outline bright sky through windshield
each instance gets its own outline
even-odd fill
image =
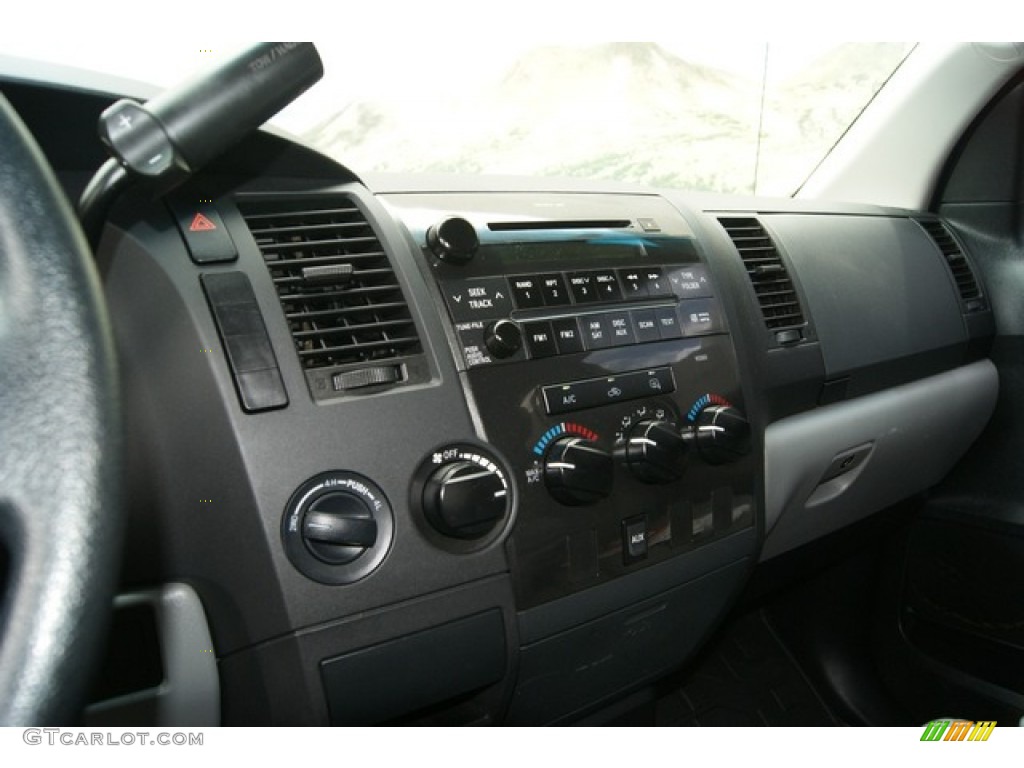
[[[429,39],[382,41],[350,35],[343,42],[317,43],[327,75],[273,121],[357,171],[487,173],[604,178],[650,185],[738,193],[790,194],[800,185],[910,49],[904,44],[845,45],[819,40],[767,44],[703,39],[656,43],[539,43],[521,40],[467,39],[454,46],[439,46]],[[5,42],[0,52],[101,71],[162,86],[169,86],[238,49],[241,45],[157,40],[126,40],[115,46],[76,46]]]

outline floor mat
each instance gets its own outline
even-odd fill
[[[706,650],[695,664],[677,677],[672,688],[661,691],[658,697],[615,718],[613,725],[699,726],[832,726],[844,724],[835,718],[815,692],[769,628],[761,612],[757,611],[738,618],[724,627],[714,646]]]

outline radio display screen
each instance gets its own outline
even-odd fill
[[[618,237],[598,236],[590,239],[542,240],[483,244],[478,254],[479,260],[499,269],[494,271],[510,274],[525,271],[604,267],[625,267],[667,263],[685,263],[698,260],[692,240],[678,237]]]

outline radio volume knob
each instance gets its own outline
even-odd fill
[[[479,239],[475,229],[471,223],[462,217],[449,217],[430,227],[426,233],[426,242],[428,247],[441,261],[455,265],[461,265],[471,260],[479,247]]]
[[[487,349],[497,358],[502,359],[510,357],[522,348],[522,333],[518,325],[510,320],[504,319],[491,323],[486,329],[484,335],[484,342]]]
[[[552,496],[563,504],[577,506],[593,504],[609,495],[612,489],[613,465],[612,456],[593,441],[573,436],[563,436],[555,441],[548,449],[545,459],[544,470],[545,483]]]

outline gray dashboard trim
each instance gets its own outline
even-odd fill
[[[164,667],[164,681],[160,686],[97,703],[88,708],[85,719],[87,725],[136,723],[142,721],[165,727],[206,726],[220,726],[220,689],[216,655],[202,603],[197,593],[186,583],[169,583],[157,589],[120,595],[115,600],[115,609],[150,603],[155,613],[161,655]]]
[[[994,410],[999,384],[996,368],[989,360],[984,360],[915,382],[781,420],[768,426],[765,436],[765,519],[767,535],[760,559],[766,560],[838,529],[937,483],[978,437]],[[832,477],[833,461],[839,454],[870,445],[870,451],[844,474]]]
[[[549,603],[518,613],[519,637],[524,646],[636,603],[703,576],[719,568],[753,556],[758,538],[754,529],[748,529],[688,553],[639,571],[631,575]]]

